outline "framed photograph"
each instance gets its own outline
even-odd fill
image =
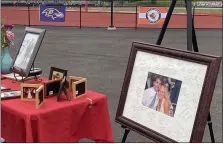
[[[53,95],[57,95],[59,92],[61,84],[61,79],[57,79],[55,80],[50,80],[44,83],[45,89],[45,96],[48,97]]]
[[[36,91],[36,107],[37,109],[40,108],[44,101],[44,86],[40,86]]]
[[[69,86],[72,90],[73,94],[73,97],[74,99],[84,95],[86,92],[87,86],[87,82],[86,78],[80,77],[70,76],[69,79]]]
[[[182,81],[165,76],[150,72],[148,72],[148,76],[146,81],[142,101],[143,106],[147,107],[156,111],[173,117],[175,113],[176,108],[179,95],[181,87]]]
[[[69,81],[69,88],[72,89],[72,86],[73,82],[76,82],[83,79],[83,77],[69,76],[68,83]]]
[[[37,91],[36,93],[37,89],[38,89],[42,86],[44,85],[38,84],[31,84],[21,83],[21,99],[27,101],[36,101]]]
[[[1,91],[7,91],[11,89],[3,85],[1,85]]]
[[[11,67],[11,72],[19,74],[21,76],[26,77],[28,76],[32,66],[34,62],[45,34],[46,30],[37,28],[26,27],[25,30],[24,34],[20,43],[19,44],[17,53],[13,60]]]
[[[124,81],[120,98],[116,115],[116,121],[122,125],[147,137],[156,142],[202,142],[202,140],[213,94],[218,73],[221,61],[221,57],[202,54],[154,45],[137,42],[133,42],[128,64]]]
[[[1,92],[1,100],[12,99],[16,98],[20,98],[21,94],[21,91],[19,90],[11,90],[13,91],[9,91]]]
[[[67,70],[62,69],[54,67],[51,67],[50,71],[49,80],[53,80],[62,79],[66,76],[67,76]]]

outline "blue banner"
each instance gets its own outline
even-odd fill
[[[65,17],[66,7],[63,5],[40,5],[40,12],[39,10],[40,14],[39,12],[40,17],[40,21],[47,22],[65,22]]]

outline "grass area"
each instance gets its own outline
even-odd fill
[[[222,9],[223,8],[195,8],[195,12],[202,13],[210,13],[219,14],[223,14]],[[175,8],[174,12],[178,12],[178,13],[182,12],[186,12],[186,9],[184,8]]]

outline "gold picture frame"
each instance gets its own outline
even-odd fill
[[[69,82],[69,88],[72,89],[72,83],[75,82],[79,81],[80,80],[84,78],[81,77],[71,76],[70,75],[68,80]]]
[[[43,85],[39,87],[36,91],[36,109],[40,108],[44,101],[45,96],[44,93],[45,95],[44,90],[44,86]]]
[[[73,94],[73,98],[75,99],[85,95],[86,94],[87,86],[87,79],[82,77],[70,76],[69,77],[69,88],[72,89]],[[76,90],[79,89],[78,91]],[[81,91],[80,93],[78,92]]]
[[[22,83],[21,86],[21,100],[26,101],[36,101],[36,97],[38,96],[37,89],[38,89],[42,86],[44,85],[38,84],[32,84]]]

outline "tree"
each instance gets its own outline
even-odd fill
[[[156,1],[158,0],[151,0],[151,4],[156,4]]]

